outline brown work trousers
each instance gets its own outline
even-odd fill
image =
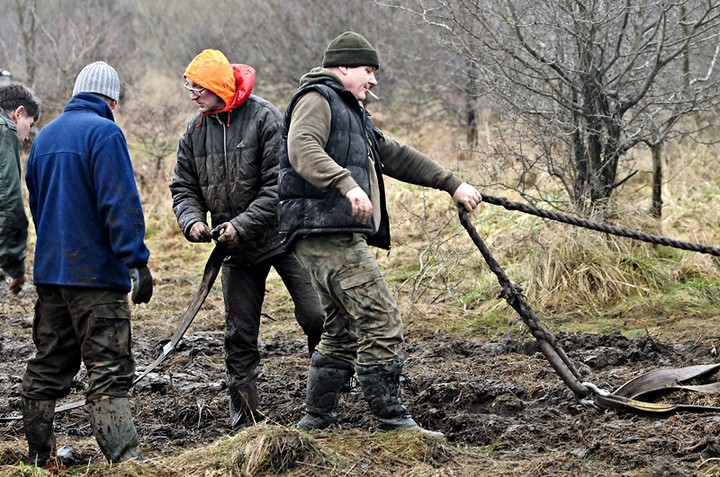
[[[310,273],[313,286],[318,293],[324,313],[324,332],[317,350],[326,357],[364,366],[394,363],[398,355],[398,347],[403,341],[403,326],[397,305],[363,234],[347,234],[315,235],[300,239],[295,245],[294,252],[300,262]]]
[[[74,377],[78,372],[82,361],[86,367],[88,379],[86,401],[93,401],[101,396],[126,397],[135,375],[135,363],[131,349],[131,313],[127,294],[116,290],[38,285],[32,336],[36,349],[36,355],[29,360],[23,380],[22,396],[36,401],[62,398],[68,394]]]

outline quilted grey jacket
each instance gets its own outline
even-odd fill
[[[179,142],[176,164],[170,188],[173,200],[173,208],[179,225],[186,238],[194,222],[207,221],[207,213],[211,218],[211,228],[229,220],[239,232],[241,249],[232,251],[225,263],[229,265],[249,266],[284,251],[277,227],[277,189],[278,153],[282,116],[270,102],[252,94],[245,103],[230,112],[213,115],[196,114],[189,123]]]

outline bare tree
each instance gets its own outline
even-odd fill
[[[720,30],[720,8],[715,0],[589,0],[431,0],[393,3],[395,7],[413,12],[437,30],[446,47],[477,67],[476,76],[481,90],[494,98],[497,110],[506,114],[504,147],[497,152],[522,170],[520,184],[531,169],[540,167],[561,183],[577,209],[588,211],[602,207],[617,188],[632,176],[631,163],[622,161],[634,147],[648,145],[658,154],[662,143],[674,134],[699,134],[703,125],[683,121],[689,114],[713,108],[717,104],[720,80],[714,66]]]
[[[390,8],[380,1],[350,0],[341,3],[322,0],[300,0],[289,2],[282,0],[162,0],[150,2],[143,0],[0,0],[0,10],[8,13],[0,18],[0,67],[11,69],[18,79],[34,86],[43,99],[54,104],[46,111],[51,112],[61,106],[71,91],[73,77],[86,62],[101,58],[116,65],[126,86],[131,86],[149,71],[180,78],[184,68],[195,55],[205,48],[221,49],[231,62],[247,63],[258,69],[257,88],[259,93],[281,104],[291,96],[301,75],[321,63],[324,48],[331,39],[346,30],[355,30],[365,35],[381,53],[380,94],[387,101],[396,96],[403,101],[417,102],[420,110],[429,110],[428,104],[440,104],[462,119],[466,105],[451,84],[461,82],[447,74],[456,68],[447,66],[453,61],[463,65],[463,60],[441,48],[422,19],[405,11]]]
[[[15,44],[17,59],[22,68],[13,70],[14,77],[34,88],[42,99],[46,117],[52,117],[60,110],[71,94],[74,78],[86,63],[102,59],[107,61],[121,70],[129,57],[135,53],[137,46],[134,35],[128,27],[130,14],[120,3],[103,0],[0,0],[0,6],[10,19],[0,36],[3,45],[10,43],[13,38],[21,40]]]
[[[150,2],[142,0],[126,2],[133,14],[133,23],[143,39],[143,61],[152,63],[155,68],[179,76],[193,57],[206,47],[222,50],[231,62],[249,64],[258,71],[256,88],[269,99],[280,102],[288,99],[297,86],[300,76],[313,67],[320,65],[325,45],[336,35],[350,29],[359,31],[376,40],[380,48],[384,47],[386,36],[382,26],[373,20],[380,17],[406,15],[363,0],[350,0],[341,4],[320,0],[300,0],[289,2],[282,0],[217,0],[209,3],[185,0]],[[198,16],[198,6],[203,6],[202,17]]]

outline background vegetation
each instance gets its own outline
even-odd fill
[[[283,109],[302,74],[320,63],[325,45],[345,29],[362,32],[380,52],[379,102],[368,105],[376,121],[388,133],[429,154],[489,195],[499,195],[673,238],[710,245],[719,243],[717,100],[718,7],[716,2],[612,1],[572,2],[397,1],[249,0],[186,1],[100,0],[0,0],[0,66],[34,89],[44,103],[41,125],[56,116],[70,97],[76,73],[89,62],[102,58],[117,68],[124,86],[116,118],[127,134],[146,213],[152,269],[158,286],[152,304],[136,308],[136,333],[162,329],[185,308],[193,286],[177,277],[199,277],[208,249],[184,242],[172,214],[168,189],[177,139],[195,107],[182,88],[182,72],[192,57],[205,48],[220,48],[232,62],[248,63],[259,71],[255,92]],[[719,261],[712,257],[609,236],[486,205],[470,217],[511,279],[521,284],[533,308],[553,331],[620,332],[630,337],[642,335],[679,339],[715,336],[714,322],[720,314]],[[497,299],[497,282],[458,223],[456,212],[447,194],[387,181],[394,238],[394,251],[377,257],[401,304],[408,331],[437,328],[459,337],[524,336],[527,330],[503,301]],[[268,286],[268,315],[286,312],[290,301],[274,275]],[[201,318],[206,329],[222,329],[221,298],[215,289]]]

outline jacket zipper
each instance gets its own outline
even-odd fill
[[[238,215],[235,205],[230,196],[231,187],[229,166],[227,150],[227,127],[218,115],[214,115],[215,118],[222,127],[223,135],[223,158],[225,169],[224,177],[225,177],[226,194],[227,202],[231,206],[232,212],[232,216],[227,221],[229,222],[230,220]]]

